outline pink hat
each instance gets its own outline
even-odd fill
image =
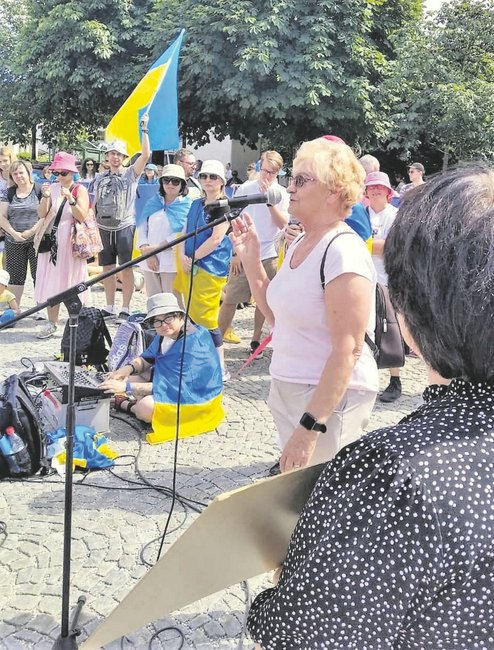
[[[365,185],[366,187],[379,185],[387,188],[392,191],[392,187],[388,176],[386,173],[379,171],[375,171],[367,174],[365,181]]]
[[[50,170],[55,171],[67,171],[77,173],[78,171],[76,164],[76,160],[74,156],[66,152],[61,151],[55,154],[54,158],[49,168]]]
[[[327,140],[330,141],[341,144],[346,144],[344,140],[337,136],[333,135],[323,135],[322,138]]]

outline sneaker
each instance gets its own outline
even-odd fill
[[[260,345],[259,341],[251,341],[250,346],[250,354],[253,354],[257,349]],[[254,358],[257,359],[262,359],[263,357],[263,351],[262,351]]]
[[[223,370],[222,373],[222,381],[225,382],[229,381],[231,378],[231,374],[229,371],[225,370]]]
[[[236,335],[231,327],[226,330],[226,331],[223,337],[224,342],[236,344],[241,343],[241,338]]]
[[[268,471],[268,474],[271,476],[275,476],[281,474],[280,463],[278,460]]]
[[[104,319],[116,318],[115,317],[115,313],[107,310],[102,308],[101,313]]]
[[[53,337],[57,331],[57,325],[52,323],[49,323],[45,326],[38,332],[37,337],[39,339],[47,339]]]
[[[44,320],[48,320],[48,317],[46,309],[43,309],[33,315],[34,319],[38,321]]]
[[[130,313],[124,310],[122,310],[118,315],[117,319],[116,320],[116,324],[120,324],[127,321],[130,315]]]
[[[390,403],[395,401],[401,397],[402,392],[402,388],[400,379],[392,377],[388,386],[379,397],[379,400],[384,403]]]

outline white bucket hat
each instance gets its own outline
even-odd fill
[[[158,315],[165,315],[176,312],[185,313],[183,309],[179,304],[175,295],[171,293],[159,293],[150,297],[147,302],[147,314],[145,320],[148,321]]]
[[[207,160],[203,162],[203,163],[199,172],[199,176],[203,173],[211,174],[215,174],[219,176],[226,184],[225,171],[224,165],[220,161],[216,160]]]
[[[9,284],[10,280],[10,275],[6,270],[0,269],[0,284],[2,284],[6,286]]]

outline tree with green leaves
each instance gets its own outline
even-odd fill
[[[41,126],[44,140],[59,147],[74,144],[78,136],[94,136],[117,110],[149,64],[149,53],[140,45],[145,19],[153,0],[25,0],[26,13],[7,62],[8,71],[0,81],[0,137],[10,137],[18,142],[26,142],[32,124]]]
[[[169,42],[183,25],[187,30],[181,58],[179,95],[184,134],[191,140],[205,142],[210,128],[219,139],[228,135],[253,144],[263,137],[263,143],[289,153],[300,141],[330,132],[336,133],[351,143],[367,147],[383,136],[387,127],[382,118],[382,98],[379,85],[389,61],[393,56],[392,34],[404,25],[417,20],[423,4],[418,0],[302,0],[238,0],[233,3],[227,0],[211,0],[207,3],[199,3],[195,0],[156,0],[146,41],[159,55],[164,33]]]
[[[385,84],[391,98],[389,115],[391,123],[389,146],[404,153],[432,147],[442,152],[444,169],[449,162],[481,157],[494,157],[494,31],[487,26],[494,24],[494,0],[449,0],[434,17],[428,17],[406,33],[398,34],[396,38],[397,57],[391,64],[390,76]]]

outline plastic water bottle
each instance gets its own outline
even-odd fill
[[[20,469],[17,463],[11,447],[10,441],[7,435],[0,435],[0,452],[5,458],[7,462],[9,467],[9,471],[11,476],[15,475],[20,474]]]
[[[15,431],[14,427],[10,426],[5,429],[11,449],[11,453],[14,458],[18,468],[17,474],[30,474],[32,470],[32,464],[28,449],[25,443]]]

